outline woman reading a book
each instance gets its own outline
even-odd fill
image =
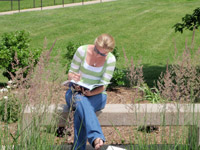
[[[76,84],[70,84],[70,87],[65,96],[68,107],[70,107],[75,104],[74,121],[74,149],[77,150],[77,149],[84,150],[86,149],[86,144],[87,140],[95,149],[99,149],[103,144],[105,140],[102,130],[95,112],[100,110],[104,108],[107,100],[107,96],[105,91],[107,86],[110,82],[115,68],[116,61],[115,56],[111,53],[115,46],[115,42],[112,36],[107,34],[102,34],[95,39],[94,45],[86,45],[79,47],[74,55],[68,75],[68,80],[73,80],[77,82],[79,81],[86,84],[90,85],[97,84],[103,84],[97,87],[92,90],[88,90]],[[73,89],[75,89],[75,95]]]

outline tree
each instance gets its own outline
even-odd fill
[[[175,27],[175,32],[178,32],[176,31],[183,33],[183,29],[188,29],[192,31],[193,31],[194,27],[195,29],[199,29],[198,28],[200,25],[200,7],[196,8],[193,12],[193,14],[186,14],[185,17],[182,18],[182,23],[178,23],[173,26],[174,29]]]

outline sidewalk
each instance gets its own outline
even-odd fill
[[[115,1],[117,0],[93,0],[95,1],[91,1],[76,3],[67,4],[61,5],[57,5],[44,7],[40,8],[42,7],[37,8],[23,9],[19,11],[20,10],[10,11],[4,12],[0,12],[0,16],[3,15],[11,15],[11,14],[23,12],[36,11],[46,10],[53,9],[68,7],[71,7],[83,5],[87,5],[99,3],[106,2]]]

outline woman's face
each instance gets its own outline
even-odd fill
[[[108,52],[109,51],[107,51],[103,48],[96,44],[94,48],[94,51],[98,54],[104,57],[107,56]]]

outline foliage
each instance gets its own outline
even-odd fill
[[[120,55],[119,56],[119,51],[117,45],[112,52],[116,59],[117,60],[118,60]]]
[[[200,25],[200,7],[199,7],[197,8],[193,11],[193,14],[186,14],[185,17],[182,18],[182,23],[178,23],[173,26],[175,28],[175,32],[178,32],[176,31],[183,33],[183,29],[188,29],[192,31],[195,27],[197,30]]]
[[[143,92],[144,98],[146,100],[150,101],[152,103],[157,103],[162,101],[160,100],[162,100],[159,92],[157,88],[149,88],[147,84],[144,84],[140,87],[138,87],[139,90]]]
[[[121,86],[125,86],[128,81],[127,77],[126,76],[127,72],[128,71],[117,68],[115,68],[115,70],[113,74],[113,78],[111,80],[111,84],[107,87],[110,88],[108,87]]]
[[[20,68],[24,68],[28,66],[30,64],[30,60],[34,61],[35,65],[36,64],[40,55],[41,51],[42,50],[30,50],[29,45],[30,40],[29,33],[25,31],[15,31],[17,32],[12,32],[3,34],[2,39],[0,42],[0,67],[6,69],[6,72],[4,72],[4,76],[5,76],[9,79],[11,79],[9,72],[13,74]],[[28,72],[24,72],[24,75],[28,74],[26,73]],[[12,66],[15,65],[15,68]],[[16,58],[17,56],[17,60]]]
[[[129,81],[128,87],[129,85],[131,88],[135,86],[140,87],[142,84],[143,86],[144,81],[143,72],[143,65],[141,65],[141,62],[139,62],[136,64],[134,63],[133,58],[132,56],[130,62],[129,60],[124,49],[123,50],[124,56],[126,63],[125,65],[128,69],[127,74],[126,74]]]
[[[1,120],[5,122],[10,123],[18,121],[18,120],[21,110],[20,102],[19,102],[18,98],[17,98],[13,95],[8,95],[10,96],[5,96],[1,99],[0,100],[0,116]]]
[[[188,50],[190,49],[185,49],[185,51],[183,52],[181,57],[175,57],[176,63],[172,64],[169,68],[167,63],[167,65],[166,72],[160,76],[160,77],[157,82],[157,85],[161,95],[164,99],[175,101],[197,102],[200,100],[200,80],[199,69],[198,67],[199,65],[200,49],[196,51],[194,56],[192,56],[190,51]]]
[[[75,43],[70,41],[67,45],[66,50],[67,48],[67,51],[65,55],[64,56],[65,61],[66,59],[66,63],[67,69],[66,67],[66,72],[67,74],[70,68],[71,62],[71,60],[72,60],[74,55],[78,48],[79,47],[83,44],[81,43]]]
[[[51,53],[56,42],[56,40],[48,51],[46,48],[42,53],[36,66],[24,79],[21,72],[19,75],[13,76],[12,80],[7,83],[9,86],[5,89],[0,91],[4,95],[10,95],[8,96],[4,96],[4,99],[0,99],[0,119],[9,123],[1,123],[0,134],[0,143],[6,147],[2,149],[35,149],[39,150],[50,149],[60,149],[58,142],[61,143],[60,139],[55,139],[55,134],[58,121],[58,115],[54,114],[52,118],[49,121],[49,111],[47,111],[51,103],[59,104],[58,103],[62,98],[61,90],[62,86],[60,84],[64,77],[64,73],[60,73],[58,68],[58,60],[51,59]],[[29,106],[30,110],[29,112],[31,117],[27,120],[23,114],[27,110],[27,106]],[[50,128],[49,126],[45,127],[46,121],[49,122]],[[17,121],[17,124],[7,124]],[[68,120],[66,120],[66,124],[68,124]],[[53,144],[53,147],[49,146]],[[31,109],[34,107],[36,109]],[[49,61],[52,60],[53,62]]]

